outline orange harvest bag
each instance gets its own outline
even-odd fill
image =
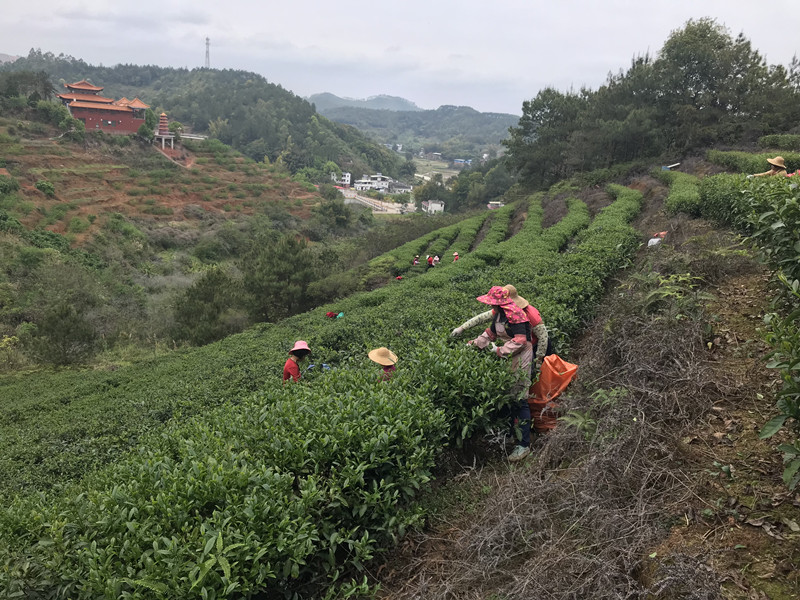
[[[530,387],[528,400],[532,417],[534,431],[541,433],[551,430],[556,427],[557,412],[558,406],[554,401],[577,375],[578,366],[563,360],[557,355],[553,354],[545,357],[540,372],[538,381]]]

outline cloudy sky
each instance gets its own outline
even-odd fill
[[[691,18],[713,17],[735,35],[742,31],[771,64],[788,64],[800,48],[800,7],[795,0],[659,0],[549,0],[371,0],[294,0],[272,1],[238,0],[182,0],[119,2],[104,0],[4,0],[0,12],[0,53],[25,56],[31,48],[71,55],[93,64],[114,65],[120,63],[147,64],[194,68],[204,65],[206,35],[211,39],[211,67],[252,70],[302,96],[324,91],[357,99],[382,94],[405,97],[426,110],[445,104],[473,106],[477,110],[521,114],[521,103],[548,85],[562,90],[600,86],[609,72],[627,68],[633,55],[658,52],[669,34]]]

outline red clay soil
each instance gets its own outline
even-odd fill
[[[229,214],[253,215],[264,204],[276,205],[298,218],[307,219],[313,206],[319,202],[319,196],[260,165],[252,164],[246,171],[244,158],[236,159],[234,167],[225,167],[208,158],[200,165],[195,154],[182,147],[171,149],[129,147],[122,150],[76,145],[64,145],[48,140],[23,140],[24,153],[10,158],[8,162],[20,184],[23,201],[43,210],[31,210],[21,220],[29,227],[43,226],[49,230],[60,233],[67,232],[71,219],[78,217],[88,222],[90,215],[97,218],[87,231],[76,235],[76,243],[92,235],[108,214],[114,213],[154,221],[183,221],[191,218],[183,213],[187,205],[198,205],[206,212],[222,215]],[[140,152],[158,152],[184,167],[174,175],[154,182],[146,169],[131,168],[124,163],[136,159]],[[35,182],[46,179],[55,185],[55,197],[48,197],[35,188]],[[42,213],[56,217],[42,218]],[[256,187],[261,193],[251,193]]]

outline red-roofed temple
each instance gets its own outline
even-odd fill
[[[131,134],[136,133],[145,120],[145,110],[150,107],[137,98],[131,101],[124,97],[117,101],[101,96],[100,92],[105,88],[92,85],[85,80],[65,85],[67,92],[58,96],[69,109],[72,116],[84,123],[87,131],[100,130],[109,133]]]

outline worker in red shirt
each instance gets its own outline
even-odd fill
[[[426,258],[428,267],[432,267],[434,262],[434,257],[430,255],[429,254]]]
[[[454,252],[453,255],[453,262],[455,262],[459,260],[459,256],[458,252]]]
[[[311,353],[308,343],[302,340],[298,340],[289,352],[289,356],[284,366],[283,375],[283,381],[286,382],[290,377],[295,381],[299,381],[301,374],[298,363]]]

